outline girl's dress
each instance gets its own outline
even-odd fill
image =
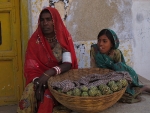
[[[104,54],[100,53],[100,51],[98,45],[96,44],[91,45],[90,58],[91,56],[91,67],[107,68],[115,71],[127,71],[130,75],[132,79],[132,83],[129,83],[128,87],[127,87],[125,96],[134,97],[131,100],[131,102],[121,99],[125,102],[129,102],[130,103],[136,101],[134,102],[139,101],[141,100],[137,99],[136,98],[139,93],[137,89],[138,89],[143,86],[138,84],[140,83],[139,82],[137,73],[129,66],[125,63],[124,57],[122,53],[119,49],[117,49],[119,45],[119,41],[118,38],[114,32],[112,33],[114,33],[113,37],[115,42],[115,46],[109,53],[109,55]]]

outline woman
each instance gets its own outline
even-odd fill
[[[134,70],[125,63],[124,57],[122,53],[119,49],[117,49],[119,46],[119,40],[116,34],[113,30],[109,29],[102,29],[98,35],[98,40],[97,44],[95,44],[91,46],[91,67],[107,68],[116,71],[125,71],[129,72],[130,75],[132,79],[132,83],[128,85],[127,90],[126,88],[126,92],[124,95],[121,100],[124,102],[126,102],[131,103],[140,101],[140,97],[139,99],[137,95],[138,95],[142,92],[145,91],[150,93],[150,88],[147,86],[139,85],[138,76]],[[135,90],[138,89],[140,90]]]
[[[71,69],[75,69],[78,68],[77,61],[72,40],[72,38],[68,31],[64,25],[59,14],[57,10],[53,8],[47,7],[42,10],[39,16],[38,25],[38,27],[31,37],[28,42],[28,46],[26,52],[24,70],[24,75],[26,79],[26,87],[24,91],[21,99],[19,103],[18,112],[19,113],[52,113],[53,108],[56,104],[56,102],[48,89],[47,84],[48,79],[52,76],[56,76]]]

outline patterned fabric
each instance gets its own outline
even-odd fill
[[[54,50],[52,50],[54,55],[58,62],[61,62],[62,60],[62,55],[64,51],[64,49],[60,46],[61,45],[57,42],[56,46],[52,49]]]
[[[35,95],[34,91],[34,87],[33,83],[29,83],[31,84],[28,84],[24,90],[23,95],[22,93],[21,101],[20,99],[18,110],[17,108],[17,113],[35,113],[37,106],[37,102],[35,97],[33,96]]]
[[[76,88],[81,88],[83,86],[87,86],[85,87],[90,88],[94,86],[95,87],[99,86],[101,84],[106,84],[110,81],[118,81],[122,79],[125,79],[130,82],[132,81],[132,79],[129,74],[128,72],[123,72],[125,71],[121,72],[122,71],[118,72],[114,71],[106,74],[94,74],[96,73],[90,74],[86,76],[81,77],[80,79],[75,81],[76,82],[67,79],[65,80],[52,83],[51,87],[52,86],[55,90],[55,88],[58,89],[62,89],[62,92],[66,92],[70,90],[72,90]],[[77,81],[79,85],[76,85],[76,83]]]
[[[97,44],[95,44],[91,45],[91,66],[95,66],[101,68],[106,68],[111,69],[115,71],[127,71],[130,75],[132,79],[132,83],[130,84],[129,85],[126,91],[128,93],[131,95],[135,95],[136,93],[134,87],[142,87],[142,85],[139,85],[138,76],[136,73],[130,66],[126,65],[123,54],[122,53],[119,49],[117,49],[119,45],[119,41],[117,40],[119,40],[116,34],[111,30],[111,33],[113,33],[113,37],[115,41],[115,45],[116,44],[114,48],[116,48],[112,50],[109,55],[104,54],[100,53],[99,49]]]
[[[113,49],[113,51],[112,49],[109,55],[109,57],[115,62],[113,63],[121,62],[121,61],[125,62],[123,58],[121,58],[120,50],[118,49]],[[90,55],[91,53],[90,57],[91,61],[90,60],[91,67],[97,67],[96,63],[95,62],[95,57],[96,51],[99,51],[97,49],[99,48],[95,47],[96,48],[93,47],[94,45],[91,46]],[[95,46],[97,46],[96,44]]]
[[[57,88],[62,89],[62,92],[66,92],[74,88],[75,88],[75,83],[74,85],[73,81],[66,79],[66,80],[59,82],[55,82],[51,85],[53,88]]]

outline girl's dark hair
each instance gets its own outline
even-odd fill
[[[99,41],[99,37],[103,35],[106,35],[113,45],[113,48],[115,46],[114,39],[112,34],[108,29],[104,29],[100,31],[97,38]]]

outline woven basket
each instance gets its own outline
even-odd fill
[[[95,73],[100,74],[105,74],[113,71],[108,69],[94,68],[88,68],[84,69],[74,69],[67,72],[63,74],[55,76],[56,77],[51,77],[48,81],[48,85],[49,89],[54,97],[55,97],[55,99],[63,105],[72,110],[75,111],[83,113],[96,113],[104,110],[110,107],[116,103],[122,96],[124,93],[126,89],[126,87],[119,91],[112,94],[99,96],[97,97],[85,97],[75,96],[71,96],[61,93],[60,93],[52,88],[51,85],[53,82],[62,81],[66,79],[75,80],[77,80],[82,77],[80,76],[85,76],[89,74]]]

